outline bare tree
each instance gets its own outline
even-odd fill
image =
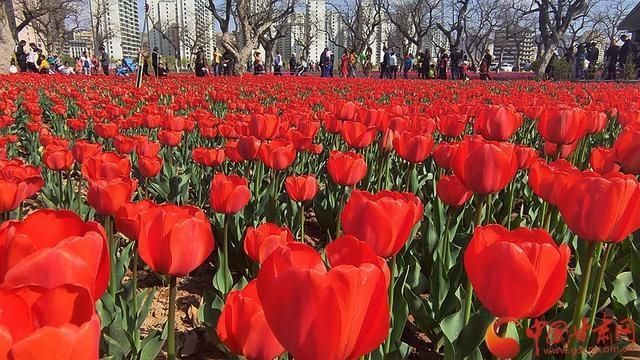
[[[22,30],[33,22],[46,16],[53,16],[55,19],[61,16],[65,18],[78,11],[78,8],[81,4],[81,0],[14,0],[11,7],[15,20],[13,26],[14,40],[18,41],[18,35]],[[9,12],[8,16],[13,15]]]
[[[446,10],[445,8],[445,13],[449,13],[452,15],[448,19],[444,17],[440,19],[436,23],[437,28],[439,29],[446,39],[449,46],[449,50],[452,51],[459,48],[464,33],[465,21],[471,0],[454,0]]]
[[[303,58],[308,59],[311,47],[321,33],[326,33],[328,38],[330,36],[330,32],[325,29],[320,29],[318,23],[317,19],[308,19],[306,20],[302,17],[297,17],[290,23],[291,31],[302,36],[294,36],[294,44],[302,49],[301,54],[300,54]]]
[[[539,49],[538,66],[536,70],[536,78],[542,79],[553,55],[574,20],[583,16],[588,8],[588,4],[587,0],[533,0],[532,9],[527,13],[536,13],[538,17]]]
[[[375,34],[382,22],[382,11],[381,0],[332,0],[327,3],[334,11],[338,17],[341,26],[344,30],[344,34],[346,38],[346,47],[350,48],[360,54],[370,45]],[[329,39],[335,44],[339,45],[338,41]]]
[[[471,0],[470,6],[475,10],[463,18],[463,32],[465,40],[464,45],[466,52],[471,60],[472,64],[478,64],[484,55],[485,51],[495,38],[495,31],[504,25],[503,18],[499,15],[503,13],[507,10],[505,3],[489,0]]]
[[[397,0],[381,0],[381,5],[389,20],[392,24],[397,32],[401,34],[410,44],[414,45],[419,49],[426,45],[425,40],[435,27],[436,17],[436,11],[440,8],[442,0],[411,0],[407,1]]]
[[[103,45],[112,39],[118,34],[120,30],[107,21],[107,17],[113,6],[116,6],[115,0],[90,0],[91,25],[94,42],[94,53],[98,52],[99,47]]]
[[[75,31],[83,27],[83,23],[80,10],[77,3],[67,3],[62,5],[63,7],[44,16],[39,17],[32,20],[31,26],[43,45],[47,52],[62,52],[64,44],[71,39]]]
[[[209,0],[209,9],[218,23],[222,32],[221,41],[223,48],[231,53],[235,59],[235,73],[240,74],[244,72],[245,66],[258,42],[259,36],[264,33],[275,24],[284,20],[294,13],[296,0]],[[231,32],[232,19],[237,27],[235,34]]]
[[[259,42],[265,50],[265,69],[271,69],[271,65],[273,64],[274,49],[276,42],[280,39],[285,37],[290,24],[285,18],[284,20],[279,22],[280,23],[275,24],[266,31],[259,36]]]
[[[604,0],[597,6],[593,10],[589,15],[593,24],[594,29],[600,32],[610,41],[614,39],[618,33],[619,29],[618,27],[621,22],[632,9],[634,4],[626,0]]]

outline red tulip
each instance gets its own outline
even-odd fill
[[[158,156],[140,156],[138,159],[138,169],[140,172],[141,176],[145,178],[149,178],[157,176],[160,172],[162,168],[163,164],[163,159]]]
[[[237,163],[244,161],[244,160],[243,156],[239,153],[238,148],[238,141],[234,140],[230,140],[225,143],[225,156],[231,161]]]
[[[467,116],[453,113],[451,113],[439,117],[437,123],[438,130],[442,135],[450,137],[457,137],[461,135],[464,131],[466,127],[467,123]]]
[[[276,249],[282,247],[286,247],[288,243],[294,241],[293,235],[289,229],[285,227],[279,227],[278,225],[271,223],[264,223],[255,228],[251,227],[247,228],[244,239],[244,250],[247,255],[256,262],[261,263]]]
[[[214,239],[209,220],[201,210],[192,206],[178,206],[169,204],[149,208],[142,218],[138,242],[140,258],[154,271],[167,275],[180,277],[186,275],[202,264],[214,249]]]
[[[285,181],[285,186],[287,193],[292,200],[298,202],[302,202],[309,201],[313,199],[317,193],[318,189],[318,183],[314,175],[309,175],[307,176],[288,176]]]
[[[42,286],[50,289],[68,283],[88,288],[95,300],[99,299],[106,289],[110,272],[108,247],[104,229],[96,222],[85,222],[73,212],[65,210],[40,209],[31,213],[22,221],[10,221],[3,223],[0,228],[0,284],[6,288],[28,285]]]
[[[574,143],[581,139],[586,133],[586,128],[587,122],[584,110],[580,109],[559,109],[547,108],[541,115],[537,128],[542,137],[547,141],[556,144],[564,145]]]
[[[83,161],[81,169],[84,177],[90,180],[110,180],[119,177],[129,177],[131,172],[131,164],[129,158],[125,155],[121,155],[111,152],[102,152],[88,158]]]
[[[74,145],[72,149],[72,153],[73,157],[77,163],[82,164],[85,159],[93,156],[102,151],[101,145],[96,143],[92,143],[85,140],[78,140]]]
[[[44,181],[40,174],[39,169],[29,165],[15,165],[0,166],[0,213],[11,211],[17,209],[24,200],[32,196],[44,186]]]
[[[419,198],[410,193],[401,193],[389,191],[382,191],[376,194],[372,194],[364,191],[354,190],[346,203],[341,216],[341,220],[344,233],[356,236],[357,238],[370,244],[376,253],[382,257],[389,257],[395,255],[409,239],[410,233],[423,216],[423,206]]]
[[[289,167],[295,160],[297,154],[295,148],[291,143],[282,141],[272,141],[267,143],[263,143],[260,148],[259,155],[261,161],[269,168],[277,170],[283,170]]]
[[[257,290],[256,280],[252,280],[241,290],[234,290],[227,295],[226,300],[217,324],[216,331],[221,341],[233,352],[249,359],[262,359],[267,360],[274,359],[286,351],[278,341],[267,323]]]
[[[339,102],[334,105],[333,113],[338,120],[346,121],[350,121],[354,120],[358,110],[356,106],[353,102]]]
[[[246,178],[236,175],[231,175],[227,176],[221,173],[217,173],[212,180],[210,191],[210,201],[212,209],[216,212],[226,214],[234,214],[238,212],[247,205],[250,199],[251,195]]]
[[[558,246],[548,233],[542,229],[520,228],[510,231],[499,225],[490,225],[485,227],[477,227],[464,254],[464,267],[476,295],[485,308],[496,317],[517,319],[534,318],[542,315],[558,301],[565,289],[570,253],[569,247],[565,244]]]
[[[63,147],[58,146],[54,145],[50,145],[45,147],[43,154],[43,161],[47,168],[54,171],[65,171],[70,169],[73,165],[74,160],[72,155],[70,151]]]
[[[559,145],[551,142],[545,141],[543,147],[544,155],[550,157],[554,159],[565,159],[569,157],[576,149],[578,144],[578,140],[574,143],[570,144],[565,144]]]
[[[571,231],[584,240],[602,242],[621,242],[634,232],[640,228],[640,185],[634,176],[612,173],[603,176],[595,173],[586,173],[580,176],[564,191],[558,195],[557,204],[563,219]]]
[[[327,271],[322,259],[316,251],[305,244],[293,243],[286,248],[278,248],[264,262],[257,278],[257,288],[267,322],[277,339],[294,358],[310,360],[318,359],[329,360],[356,359],[378,347],[388,335],[390,317],[385,272],[386,264],[377,258],[373,262],[365,255],[357,253],[366,247],[354,247],[336,238],[331,248],[327,247],[327,257],[332,268]]]
[[[558,160],[547,164],[544,160],[540,159],[530,166],[528,177],[528,183],[535,194],[547,202],[556,205],[559,197],[563,194],[580,173],[579,170],[566,160]]]
[[[129,202],[122,205],[116,213],[114,218],[115,220],[116,229],[130,240],[136,241],[139,235],[142,217],[147,210],[155,205],[151,200],[142,200],[137,202]]]
[[[455,152],[460,144],[458,143],[453,143],[441,142],[434,147],[432,156],[436,164],[441,167],[445,169],[451,169],[451,161]]]
[[[518,145],[516,145],[515,150],[516,150],[516,154],[518,161],[518,169],[528,169],[539,157],[538,153],[534,148]]]
[[[434,141],[431,135],[426,135],[414,134],[407,132],[401,132],[393,141],[393,147],[398,155],[403,159],[411,163],[421,163],[429,156],[434,146]]]
[[[243,136],[238,139],[237,150],[240,155],[244,160],[251,161],[257,159],[260,147],[260,141],[254,137],[250,136]]]
[[[114,146],[117,152],[121,154],[129,154],[133,152],[136,144],[136,140],[135,138],[122,135],[117,135],[114,139]]]
[[[347,144],[349,146],[353,148],[364,148],[370,145],[375,139],[377,132],[376,128],[372,126],[368,126],[362,123],[352,121],[348,121],[343,123],[342,127],[341,132],[342,137]]]
[[[225,150],[221,148],[213,149],[198,147],[193,150],[192,154],[192,158],[195,163],[205,166],[210,167],[214,167],[218,166],[224,162],[225,158]]]
[[[97,359],[99,355],[100,331],[100,320],[94,309],[95,301],[87,289],[69,284],[48,288],[36,286],[28,286],[10,290],[0,289],[0,357],[7,359],[37,360],[42,359]]]
[[[249,122],[249,133],[253,136],[259,139],[264,140],[268,140],[276,138],[280,129],[280,120],[278,116],[269,114],[253,114]]]
[[[518,169],[518,161],[515,151],[514,145],[509,143],[488,141],[477,137],[469,137],[461,142],[452,160],[452,164],[453,172],[464,185],[470,190],[476,193],[484,195],[497,192],[505,188],[511,181],[514,177]]]
[[[623,172],[636,175],[640,175],[640,126],[636,126],[635,128],[629,127],[622,131],[616,140],[612,148],[615,159],[620,165]]]
[[[182,140],[182,132],[180,131],[175,131],[161,130],[158,134],[158,138],[161,144],[170,147],[174,147],[179,146]]]
[[[143,141],[139,141],[136,145],[136,149],[135,147],[136,153],[140,156],[157,156],[161,148],[161,144],[157,142]]]
[[[444,175],[439,179],[436,187],[436,191],[439,198],[446,204],[453,207],[458,207],[462,206],[472,198],[473,192],[469,191],[460,181],[456,176],[452,176]]]
[[[620,110],[619,112],[618,110],[617,120],[622,126],[626,126],[630,124],[639,123],[640,123],[640,110]]]
[[[366,175],[367,171],[367,165],[363,156],[352,151],[346,152],[340,152],[335,150],[331,150],[327,163],[327,172],[335,184],[346,186],[353,186],[363,179]]]
[[[620,171],[620,165],[616,163],[612,149],[602,147],[598,147],[591,150],[589,163],[592,169],[596,172],[602,174],[606,174],[612,171]]]
[[[97,136],[106,139],[110,138],[114,138],[118,133],[118,128],[117,124],[113,123],[96,123],[94,126],[94,130]]]
[[[509,139],[518,129],[523,124],[522,115],[516,112],[513,107],[497,106],[485,106],[479,113],[474,123],[474,130],[484,138],[488,140],[505,141]]]
[[[606,114],[602,112],[598,111],[585,111],[586,119],[586,132],[590,134],[594,134],[598,133],[602,131],[606,128],[608,119]]]
[[[137,181],[127,177],[120,177],[109,180],[89,180],[87,199],[88,203],[101,215],[114,215],[120,208],[124,204],[130,201],[137,186]]]

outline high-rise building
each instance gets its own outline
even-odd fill
[[[496,31],[493,46],[493,55],[497,62],[504,63],[508,63],[513,65],[517,68],[516,64],[525,63],[531,63],[535,60],[536,48],[534,41],[534,31],[514,24],[508,31],[502,30]]]
[[[307,0],[306,4],[305,25],[305,36],[308,36],[308,44],[309,46],[307,55],[310,61],[315,62],[319,60],[320,56],[327,44],[327,33],[325,30],[327,27],[327,7],[326,0]]]
[[[63,53],[68,56],[72,58],[81,57],[83,52],[86,51],[90,53],[93,51],[93,35],[90,30],[82,29],[72,31],[70,35],[69,33],[68,41],[64,44],[63,49]]]
[[[288,64],[288,61],[294,53],[298,61],[301,56],[306,56],[303,52],[305,44],[307,34],[305,30],[305,14],[299,13],[295,13],[289,16],[283,32],[284,36],[276,40],[274,48],[276,52],[280,53],[285,63]]]
[[[341,56],[342,53],[347,45],[347,35],[345,30],[345,26],[339,13],[332,9],[327,11],[326,29],[327,39],[327,47],[337,56]]]
[[[126,58],[137,58],[140,45],[140,20],[138,14],[138,4],[137,0],[118,0],[114,2],[106,0],[90,0],[90,6],[91,18],[97,41],[103,43],[98,45],[104,45],[107,51],[112,57],[117,59]]]
[[[164,56],[179,58],[181,66],[185,66],[191,61],[199,46],[203,46],[208,58],[212,58],[215,41],[212,13],[206,7],[208,3],[206,0],[153,0],[149,2],[150,8],[149,14],[150,48],[157,47],[160,54]]]

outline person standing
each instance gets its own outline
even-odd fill
[[[86,51],[83,51],[81,59],[82,67],[82,73],[85,75],[90,75],[91,73],[91,61]]]
[[[26,63],[27,61],[27,68],[29,72],[33,72],[37,74],[38,70],[36,63],[38,56],[37,47],[34,42],[29,44],[30,50],[29,54],[28,52]]]
[[[408,79],[408,74],[411,69],[413,65],[413,60],[414,62],[413,55],[410,53],[405,55],[403,63],[403,73],[404,79]]]
[[[620,36],[620,40],[623,41],[623,44],[619,51],[618,55],[618,59],[622,69],[624,69],[627,63],[634,62],[635,60],[637,50],[635,46],[632,42],[630,38],[625,34]]]
[[[451,54],[450,60],[451,76],[453,80],[457,80],[461,78],[460,70],[459,70],[461,59],[462,61],[462,54],[460,50],[456,48],[454,48]]]
[[[468,58],[466,54],[464,54],[460,62],[458,67],[459,69],[459,74],[461,81],[465,81],[469,79],[467,74],[468,70],[469,64]]]
[[[348,76],[349,56],[349,50],[345,50],[345,51],[341,57],[340,70],[340,77],[345,78]]]
[[[349,59],[349,66],[348,68],[349,72],[348,76],[354,78],[356,77],[356,65],[357,59],[356,52],[357,51],[353,50],[350,52]]]
[[[585,79],[585,70],[587,67],[587,53],[586,48],[584,44],[579,44],[577,50],[576,54],[575,71],[575,78],[579,80]]]
[[[611,43],[607,50],[606,50],[604,54],[606,67],[605,80],[615,80],[616,78],[617,67],[618,59],[619,48],[616,43],[616,39],[612,39]]]
[[[485,55],[483,57],[481,61],[480,68],[480,79],[483,80],[490,80],[489,71],[491,63],[493,59],[489,49],[486,49]]]
[[[382,50],[384,52],[382,61],[380,65],[380,79],[387,78],[389,73],[390,54],[389,49],[386,48]]]
[[[276,53],[274,61],[274,75],[281,76],[282,76],[283,63],[282,56],[279,52],[276,52]]]
[[[26,46],[26,40],[22,40],[16,45],[15,50],[15,54],[17,63],[19,67],[20,72],[26,72],[27,70],[27,54],[24,49],[24,46]]]
[[[372,48],[368,47],[365,52],[363,63],[363,71],[365,78],[369,78],[372,67]]]
[[[328,54],[329,50],[328,48],[324,48],[324,49],[320,56],[319,62],[321,70],[321,77],[329,77],[329,73],[330,69],[329,67],[330,61],[329,55]]]
[[[296,54],[294,53],[292,53],[291,58],[290,56],[289,63],[290,75],[294,75],[296,74],[296,70],[298,66],[297,63]]]
[[[600,53],[599,49],[597,47],[595,42],[591,42],[588,44],[587,51],[587,59],[589,62],[588,70],[589,78],[593,79],[595,78],[596,68]]]
[[[204,77],[206,74],[205,70],[206,62],[206,55],[203,47],[199,46],[197,51],[195,55],[195,75],[198,77]]]
[[[422,58],[421,69],[421,75],[423,79],[429,79],[430,65],[431,61],[430,57],[430,53],[429,49],[426,49],[423,54]]]
[[[100,64],[102,68],[104,76],[105,75],[109,75],[110,60],[109,55],[106,50],[103,44],[99,48],[100,53],[101,51],[100,60]]]
[[[221,76],[222,74],[222,55],[219,50],[215,47],[214,46],[213,62],[213,66],[212,75],[215,76]]]
[[[398,66],[398,59],[394,51],[392,50],[389,56],[389,78],[395,79],[397,78]]]
[[[446,80],[447,78],[447,65],[449,60],[449,56],[444,49],[441,49],[441,54],[438,63],[438,78],[442,80]]]
[[[159,56],[158,51],[159,51],[158,47],[154,47],[151,54],[152,65],[155,78],[159,77]]]

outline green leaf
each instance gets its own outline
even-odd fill
[[[142,348],[139,354],[139,360],[155,360],[160,352],[165,342],[166,338],[165,336],[156,330],[154,330],[147,335],[142,343]]]
[[[233,285],[233,281],[230,270],[224,264],[223,258],[224,258],[222,251],[218,251],[218,268],[214,276],[213,281],[213,287],[223,294],[227,294],[231,289]]]
[[[618,275],[613,282],[613,289],[612,296],[616,301],[622,305],[626,305],[631,302],[637,299],[638,297],[636,292],[631,286],[633,279],[632,273],[629,270]]]
[[[484,342],[486,329],[494,318],[491,314],[483,310],[475,313],[471,316],[468,324],[462,330],[454,343],[457,352],[460,356],[464,357],[468,356]]]

